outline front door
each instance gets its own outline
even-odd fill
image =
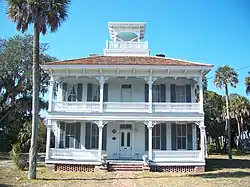
[[[123,128],[125,129],[120,129],[120,159],[131,159],[132,157],[132,129],[127,129]]]

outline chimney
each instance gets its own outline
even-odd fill
[[[89,57],[92,57],[99,56],[99,54],[89,54]]]
[[[163,57],[164,59],[165,55],[166,54],[156,54],[157,57]]]

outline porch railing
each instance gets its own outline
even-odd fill
[[[121,41],[123,42],[119,41],[108,41],[107,44],[106,49],[148,49],[148,43],[147,41],[143,42],[127,42]]]
[[[181,151],[177,150],[173,151],[161,151],[153,150],[153,160],[157,162],[172,161],[200,161],[200,157],[201,151],[199,150],[185,150]]]
[[[57,102],[53,103],[53,111],[64,112],[99,112],[100,110],[100,103],[98,102]],[[143,102],[104,102],[103,105],[103,112],[149,112],[149,103]],[[200,112],[200,104],[198,103],[154,103],[152,104],[153,112],[159,113],[162,112]]]
[[[153,110],[156,112],[199,112],[200,110],[200,104],[198,103],[153,103]]]
[[[51,159],[64,159],[81,160],[98,160],[98,150],[76,149],[64,149],[54,148],[50,148],[50,152],[49,157]]]

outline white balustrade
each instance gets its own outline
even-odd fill
[[[148,43],[146,42],[127,42],[121,41],[123,42],[118,41],[114,42],[116,41],[109,41],[108,44],[107,49],[148,49]]]
[[[148,112],[148,103],[140,102],[105,102],[104,105],[104,111],[107,112]]]
[[[174,162],[175,161],[200,161],[200,150],[181,150],[169,151],[153,150],[153,160],[157,162],[170,161]]]
[[[55,102],[53,105],[53,109],[54,111],[67,112],[99,112],[100,107],[100,103],[98,102]],[[145,102],[104,102],[103,112],[149,112],[149,104]],[[165,112],[200,112],[200,104],[198,103],[153,103],[153,112],[160,112],[158,113]]]
[[[79,149],[64,149],[54,148],[50,148],[50,159],[65,159],[82,160],[98,160],[98,150]]]
[[[156,112],[200,112],[200,104],[198,103],[153,103],[153,111]]]

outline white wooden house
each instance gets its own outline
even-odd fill
[[[169,58],[163,55],[151,56],[148,43],[144,38],[146,24],[142,22],[110,22],[108,26],[110,38],[106,43],[103,56],[93,55],[83,58],[53,62],[43,65],[43,69],[50,74],[48,120],[47,133],[46,164],[50,164],[57,170],[69,170],[86,171],[100,165],[103,154],[107,155],[107,161],[110,165],[119,163],[134,164],[142,165],[142,157],[150,159],[148,163],[150,168],[160,168],[166,171],[203,171],[205,164],[205,130],[203,104],[202,77],[212,69],[212,65]],[[55,143],[51,146],[51,131],[55,137]],[[197,92],[200,98],[196,99],[196,84],[199,88]],[[56,94],[52,91],[56,87]]]

